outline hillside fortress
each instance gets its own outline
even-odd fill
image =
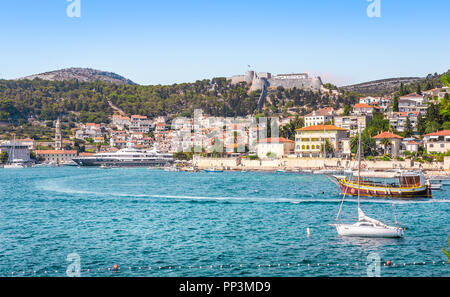
[[[323,84],[320,77],[314,77],[310,78],[307,73],[293,74],[279,74],[273,77],[272,74],[267,72],[261,72],[249,71],[244,75],[236,75],[230,78],[233,84],[237,84],[243,82],[251,85],[250,91],[264,90],[272,88],[283,87],[287,89],[297,88],[298,89],[309,90],[317,92],[321,90]]]

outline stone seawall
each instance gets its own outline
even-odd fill
[[[331,169],[342,170],[351,168],[356,170],[358,166],[357,161],[352,161],[335,158],[326,159],[316,158],[287,158],[272,160],[255,160],[243,159],[239,157],[231,158],[206,158],[194,156],[193,164],[200,169],[214,168],[228,170],[262,170],[266,171],[283,169],[284,170],[310,170]],[[395,169],[418,170],[443,171],[450,170],[450,160],[446,158],[445,162],[424,163],[414,162],[410,160],[400,161],[361,161],[361,168],[368,170],[390,170]]]

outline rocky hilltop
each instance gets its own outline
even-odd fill
[[[115,73],[98,70],[87,68],[69,68],[27,76],[19,79],[27,79],[32,80],[36,78],[53,81],[73,80],[77,80],[81,82],[87,82],[102,81],[116,84],[127,85],[135,85],[134,82],[119,75]]]
[[[341,87],[340,89],[351,92],[355,92],[359,93],[363,95],[382,95],[391,93],[399,89],[399,88],[402,83],[406,85],[417,82],[423,79],[418,77],[404,77],[400,78],[395,78],[385,79],[373,81],[352,85]]]

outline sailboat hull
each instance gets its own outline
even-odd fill
[[[381,238],[399,238],[403,237],[403,229],[396,227],[383,227],[363,226],[340,224],[336,226],[337,231],[340,236],[353,237]]]

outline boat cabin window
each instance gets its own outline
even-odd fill
[[[420,176],[401,176],[399,179],[401,187],[402,186],[420,186],[421,181]]]

